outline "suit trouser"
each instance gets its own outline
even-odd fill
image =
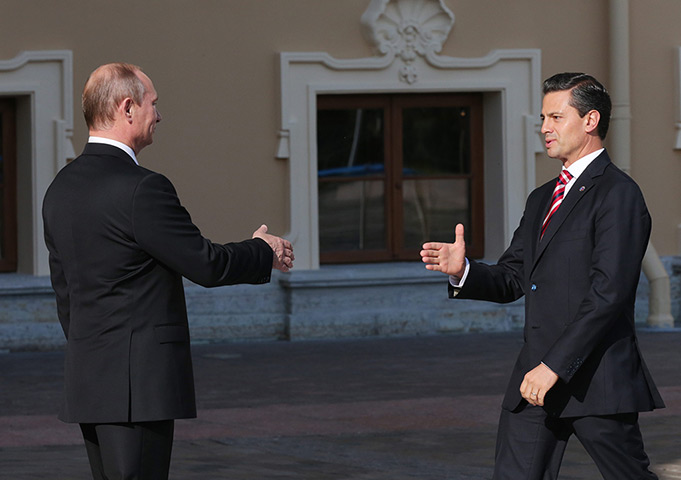
[[[94,480],[167,480],[168,478],[174,431],[174,420],[151,422],[104,424],[80,424]]]
[[[638,423],[638,413],[567,418],[549,417],[542,407],[527,406],[516,412],[503,410],[500,419],[495,460],[494,480],[553,480],[557,478],[567,443],[572,434],[576,436],[595,463],[604,479],[609,480],[638,480],[647,479],[654,480],[659,478],[648,469],[650,463],[645,451]]]

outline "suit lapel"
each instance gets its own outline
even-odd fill
[[[557,178],[545,185],[545,191],[539,196],[537,212],[531,226],[531,231],[535,233],[532,236],[532,251],[536,253],[532,258],[537,258],[536,252],[538,251],[540,240],[541,227],[543,220],[547,214],[550,205],[553,192]]]
[[[605,151],[596,158],[576,180],[565,197],[557,211],[553,215],[543,237],[539,240],[541,224],[548,208],[548,203],[551,199],[546,200],[547,204],[542,210],[543,214],[539,219],[535,219],[536,227],[536,236],[537,242],[535,251],[533,267],[537,264],[546,248],[559,231],[561,226],[564,222],[571,214],[580,201],[596,184],[596,178],[602,174],[605,168],[610,163],[609,154]]]

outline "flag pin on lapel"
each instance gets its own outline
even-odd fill
[[[579,190],[581,192],[583,192],[585,190],[585,186],[581,186]]]

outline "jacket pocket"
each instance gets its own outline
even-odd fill
[[[189,342],[189,330],[187,325],[159,325],[154,327],[155,336],[158,342],[162,344],[169,343],[180,343]]]

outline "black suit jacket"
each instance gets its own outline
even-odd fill
[[[170,181],[161,175],[136,165],[126,153],[116,147],[100,144],[88,144],[82,155],[61,170],[48,189],[43,204],[45,239],[49,252],[52,285],[56,293],[58,316],[67,340],[65,367],[65,401],[59,417],[66,422],[90,423],[150,421],[194,417],[196,413],[188,325],[182,277],[204,286],[269,282],[274,254],[267,243],[259,239],[223,245],[213,243],[203,237],[180,202]]]
[[[495,266],[471,261],[468,278],[456,297],[511,303],[525,294],[524,344],[514,367],[503,404],[504,409],[514,410],[524,403],[519,391],[524,375],[543,362],[561,378],[545,397],[545,408],[550,414],[567,417],[645,411],[664,406],[638,348],[634,320],[635,294],[640,275],[641,263],[649,240],[651,220],[641,192],[635,182],[611,163],[605,150],[579,176],[550,222],[544,236],[540,241],[540,228],[549,206],[556,179],[534,190],[528,197],[523,217],[509,247]],[[456,291],[450,285],[450,297]]]

